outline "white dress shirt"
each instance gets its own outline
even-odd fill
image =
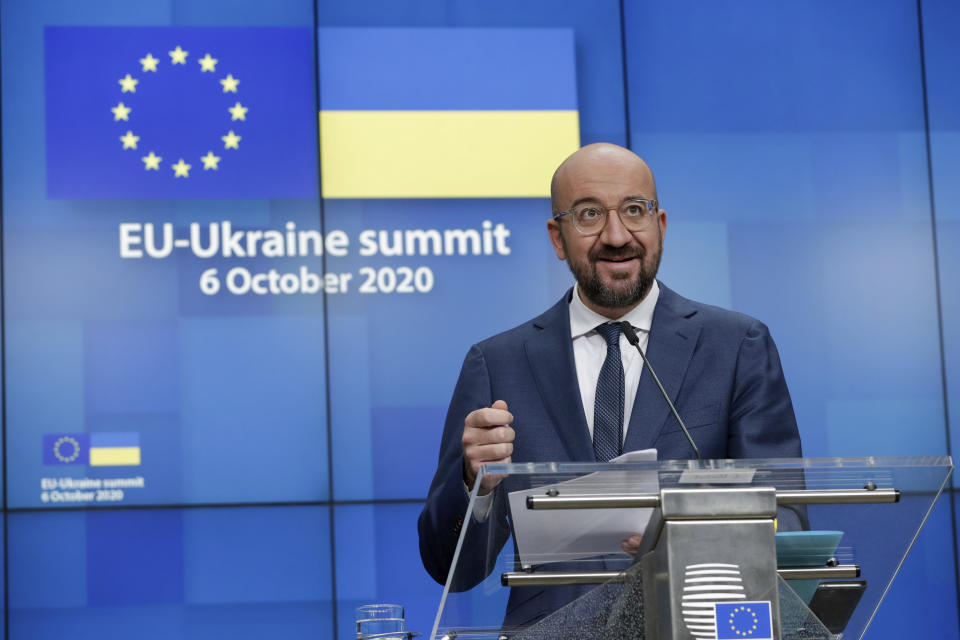
[[[587,424],[592,441],[593,436],[595,399],[598,377],[607,353],[606,340],[595,331],[596,326],[612,320],[589,309],[580,299],[577,285],[575,285],[569,308],[572,341],[576,372]],[[640,378],[644,368],[642,358],[621,332],[620,342],[621,356],[625,379],[625,399],[623,433],[625,439]],[[654,310],[660,293],[659,286],[655,280],[647,296],[633,309],[616,321],[628,321],[636,330],[640,346],[645,353],[649,338]],[[492,493],[484,496],[478,496],[474,509],[474,516],[477,522],[484,522],[490,512]],[[464,490],[470,495],[465,484]]]
[[[569,307],[571,331],[576,372],[587,425],[592,439],[594,427],[594,412],[597,381],[607,353],[606,340],[593,329],[599,325],[612,320],[589,309],[581,299],[576,285]],[[640,378],[644,370],[643,360],[621,332],[620,342],[621,358],[624,371],[625,393],[624,421],[622,433],[625,440]],[[648,294],[634,309],[614,321],[627,321],[636,329],[640,348],[646,351],[654,311],[660,292],[658,284],[655,280]]]

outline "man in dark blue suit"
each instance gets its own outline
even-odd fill
[[[577,282],[554,307],[535,319],[473,346],[467,355],[451,401],[442,438],[438,467],[418,523],[422,563],[437,582],[445,583],[479,467],[488,462],[604,461],[621,452],[656,447],[660,459],[694,458],[691,447],[632,346],[603,326],[610,321],[628,321],[637,328],[647,355],[705,459],[801,457],[801,448],[795,417],[775,345],[764,324],[747,316],[689,300],[656,281],[667,219],[658,205],[654,177],[644,162],[631,151],[609,144],[594,144],[575,152],[557,169],[551,187],[553,214],[547,229],[558,259],[566,260]],[[583,590],[552,587],[515,589],[509,597],[505,626],[524,625],[550,613],[576,597]],[[462,551],[464,567],[470,565],[471,546],[487,535],[502,545],[508,532],[502,509],[494,509],[484,521],[472,523]],[[477,558],[475,570],[456,588],[468,588],[492,570]],[[477,495],[490,495],[500,479],[486,476]],[[641,541],[637,535],[623,541],[623,550],[633,554]]]

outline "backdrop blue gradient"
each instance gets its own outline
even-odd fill
[[[410,629],[429,633],[441,590],[420,567],[414,523],[434,469],[446,407],[468,346],[541,313],[565,292],[573,280],[548,243],[546,198],[320,200],[318,109],[447,110],[578,110],[582,144],[604,141],[630,146],[652,165],[668,221],[660,278],[683,295],[757,316],[769,326],[779,348],[808,456],[951,455],[960,400],[960,206],[960,93],[956,81],[960,10],[952,0],[799,0],[788,4],[754,0],[488,0],[90,0],[4,0],[0,5],[4,395],[4,522],[9,638],[353,637],[354,607],[378,601],[405,604]],[[956,494],[939,502],[866,638],[932,637],[958,640]],[[45,435],[135,433],[142,457],[138,465],[100,467],[51,461]],[[493,229],[507,229],[506,251],[388,254],[395,233]],[[135,250],[157,249],[167,228],[177,241],[198,230],[202,246],[227,223],[237,236],[259,242],[257,255],[200,255],[192,243],[136,257],[124,252],[123,229],[136,235]],[[55,500],[45,481],[75,481],[143,478],[145,484],[103,502]],[[302,270],[335,283],[313,292],[233,293],[226,274],[279,279]],[[286,232],[321,235],[321,250],[287,251]],[[383,286],[406,269],[425,278],[408,294]],[[140,159],[159,143],[185,151],[166,152],[155,176]],[[414,39],[427,28],[449,55],[429,57]],[[171,166],[182,154],[191,166],[190,178],[175,178]],[[201,72],[197,60],[208,51],[218,60],[216,74]],[[223,92],[219,81],[229,72],[241,80],[237,94]],[[266,233],[283,237],[283,250],[265,256]],[[166,54],[178,44],[190,54],[183,69]],[[136,92],[123,93],[118,82],[127,72],[140,81]],[[161,61],[155,76],[138,62],[149,51]],[[223,148],[228,128],[242,136],[238,149]],[[218,170],[202,168],[206,151],[222,157]],[[110,110],[122,99],[131,120],[115,120]],[[247,120],[232,120],[228,106],[248,106]],[[140,137],[135,150],[121,147],[127,129]],[[556,37],[574,45],[556,52]]]

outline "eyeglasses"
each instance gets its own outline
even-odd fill
[[[621,223],[628,230],[633,232],[642,231],[649,227],[659,209],[658,201],[645,199],[631,199],[625,201],[618,207],[605,207],[597,203],[589,202],[579,204],[568,210],[552,214],[553,219],[558,220],[564,216],[570,215],[574,226],[581,235],[588,236],[600,234],[606,225],[609,211],[616,209]]]

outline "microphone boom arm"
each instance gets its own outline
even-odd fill
[[[621,329],[626,338],[638,351],[644,363],[680,426],[685,436],[693,450],[696,456],[697,460],[702,460],[700,452],[688,430],[685,424],[680,417],[674,405],[655,372],[652,366],[639,345],[639,338],[631,324],[625,320],[620,322]]]

